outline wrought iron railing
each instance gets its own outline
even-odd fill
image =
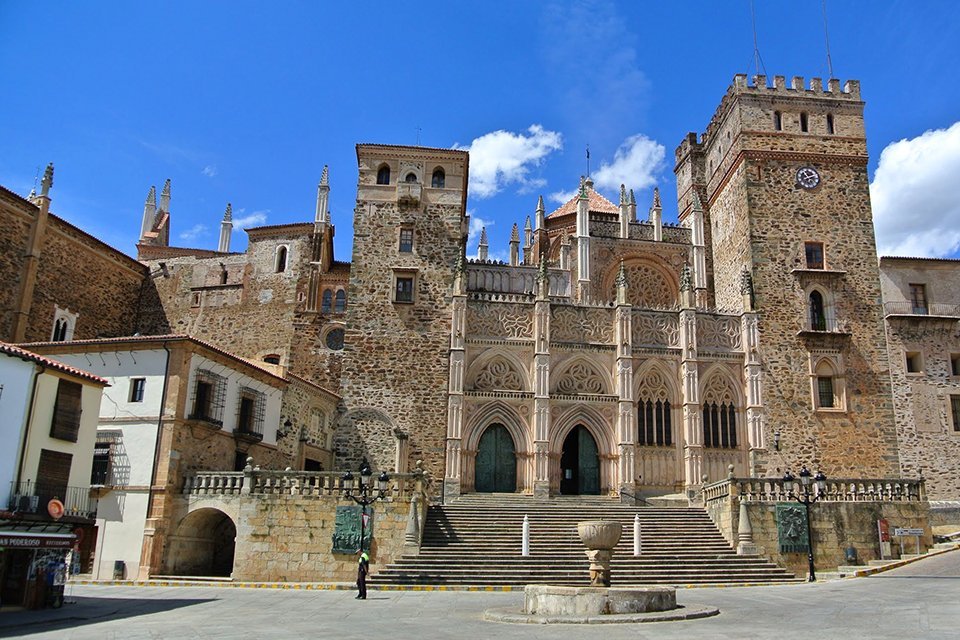
[[[911,302],[886,302],[884,305],[886,315],[908,315],[925,316],[956,317],[960,318],[960,304],[934,303],[929,303],[922,305],[917,305]]]
[[[28,481],[17,483],[11,483],[11,489],[7,507],[9,511],[25,514],[48,514],[48,506],[53,499],[59,500],[64,506],[64,516],[70,516],[91,519],[95,517],[97,504],[95,499],[91,498],[89,487],[73,487]]]

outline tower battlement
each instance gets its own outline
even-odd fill
[[[771,86],[767,75],[754,75],[751,79],[745,74],[736,74],[704,132],[698,136],[691,132],[682,141],[675,151],[675,157],[677,164],[692,151],[709,146],[734,103],[743,98],[757,98],[769,101],[772,110],[778,103],[796,100],[815,100],[821,103],[821,110],[828,110],[843,106],[862,108],[862,103],[859,80],[848,80],[841,84],[841,80],[834,78],[828,79],[825,86],[823,79],[819,77],[810,77],[809,82],[802,76],[793,76],[788,84],[786,76],[773,76]],[[810,111],[817,111],[817,105],[811,105],[805,108]]]

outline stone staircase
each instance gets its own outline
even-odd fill
[[[528,497],[511,495],[468,494],[445,506],[430,506],[426,519],[420,555],[403,555],[394,564],[372,568],[369,584],[375,587],[429,585],[453,587],[515,587],[534,583],[577,586],[588,586],[588,563],[576,529],[576,522],[591,519],[617,519],[623,523],[623,534],[612,561],[613,586],[653,584],[687,585],[710,585],[796,582],[800,580],[762,557],[736,555],[703,509],[695,508],[627,506],[606,497],[558,497],[542,503]],[[521,557],[522,525],[524,514],[530,519],[530,557]],[[636,513],[640,516],[642,539],[641,556],[633,557],[633,524]]]

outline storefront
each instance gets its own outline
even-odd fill
[[[66,580],[68,555],[74,547],[77,540],[69,526],[57,527],[43,527],[10,529],[0,528],[0,606],[18,606],[34,609],[50,606],[59,607],[63,600],[63,587]]]

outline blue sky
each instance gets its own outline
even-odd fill
[[[56,163],[53,211],[127,253],[133,253],[148,188],[172,179],[172,245],[216,248],[219,221],[227,202],[250,225],[312,220],[317,182],[324,164],[329,164],[337,259],[349,260],[357,170],[354,144],[361,142],[471,147],[471,193],[467,204],[475,226],[487,224],[493,257],[505,257],[511,225],[532,214],[540,193],[551,211],[585,171],[585,147],[590,145],[593,173],[611,200],[622,177],[636,191],[640,211],[646,211],[654,183],[662,188],[666,219],[676,220],[673,150],[688,131],[703,131],[735,72],[755,73],[749,0],[686,2],[377,2],[46,2],[2,0],[0,4],[0,73],[8,85],[0,104],[0,184],[25,196],[48,161]],[[826,0],[834,76],[862,80],[878,236],[882,254],[960,256],[960,199],[951,191],[960,173],[960,2]],[[756,1],[759,52],[767,75],[828,76],[820,0]],[[233,249],[245,247],[245,234],[235,233]]]

